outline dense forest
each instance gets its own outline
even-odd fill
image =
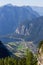
[[[31,51],[27,50],[26,52],[26,56],[25,56],[21,58],[19,58],[7,57],[0,59],[0,65],[37,65],[37,59],[35,55],[33,55],[33,53]]]

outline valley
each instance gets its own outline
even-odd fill
[[[25,55],[26,51],[26,49],[31,49],[29,50],[33,52],[32,53],[36,54],[34,53],[37,53],[37,49],[35,45],[34,45],[32,41],[30,42],[24,42],[26,41],[22,42],[21,41],[17,42],[10,42],[6,44],[4,44],[9,51],[14,55],[18,56],[19,57],[23,57],[21,56]],[[35,48],[35,49],[34,50],[34,48]]]
[[[10,59],[10,60],[8,63],[10,62],[11,64],[13,62],[13,63],[13,65],[18,62],[19,63],[24,62],[22,63],[26,63],[24,61],[25,61],[28,63],[23,65],[28,65],[29,65],[30,62],[30,64],[31,65],[35,65],[34,64],[35,61],[35,64],[38,65],[36,64],[38,62],[37,58],[38,59],[37,57],[38,53],[38,48],[39,50],[38,45],[41,40],[43,40],[43,13],[42,15],[43,12],[38,11],[39,8],[40,11],[40,7],[38,7],[38,10],[37,7],[23,6],[18,7],[20,6],[14,6],[10,4],[11,5],[8,4],[2,7],[0,7],[0,50],[1,54],[0,52],[0,58],[4,58],[5,58],[3,62],[6,62],[6,57],[8,61]],[[0,61],[3,60],[3,59],[0,60]],[[14,63],[13,61],[16,60],[15,61]],[[42,9],[43,11],[43,8],[41,8]],[[11,60],[10,58],[12,58]],[[32,59],[32,61],[30,60]],[[29,63],[27,62],[29,61]],[[32,64],[31,62],[32,62],[33,62]],[[24,64],[20,64],[22,65]],[[22,60],[23,59],[23,62]],[[16,65],[18,64],[15,64]]]

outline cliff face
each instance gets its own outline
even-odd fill
[[[43,43],[39,50],[38,55],[38,65],[43,65]]]

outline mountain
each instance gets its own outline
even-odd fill
[[[14,33],[16,29],[19,25],[20,23],[26,20],[31,20],[37,17],[39,17],[39,14],[30,7],[28,6],[24,6],[20,7],[16,6],[13,6],[9,4],[2,7],[0,7],[0,35],[5,35],[9,34]]]
[[[40,16],[43,16],[43,7],[33,6],[32,5],[32,9],[40,14]]]
[[[21,23],[21,25],[16,29],[16,33],[20,35],[23,35],[23,38],[26,40],[30,41],[34,41],[34,43],[38,43],[39,41],[43,40],[43,16],[41,16],[37,18],[29,22],[30,21],[25,21],[25,23]]]

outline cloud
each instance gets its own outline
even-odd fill
[[[0,0],[0,6],[2,6],[10,3],[14,5],[22,6],[25,5],[36,6],[43,6],[43,0]]]

